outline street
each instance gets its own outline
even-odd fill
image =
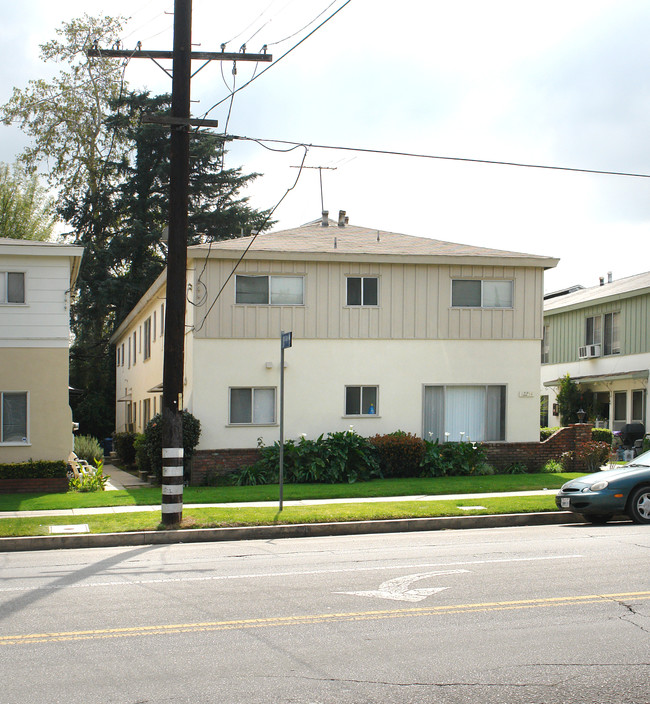
[[[192,702],[301,703],[511,702],[647,704],[650,700],[650,576],[648,568],[650,529],[621,522],[604,526],[576,525],[297,539],[0,554],[0,662],[2,703],[95,703]]]

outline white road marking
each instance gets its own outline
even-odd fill
[[[385,582],[380,585],[378,590],[364,591],[340,592],[333,592],[339,594],[346,594],[359,596],[380,598],[399,601],[416,602],[420,601],[434,594],[447,589],[447,587],[441,587],[410,589],[409,588],[412,583],[423,579],[442,575],[468,573],[469,570],[459,569],[461,570],[453,570],[430,572],[418,574],[414,574],[396,578]]]
[[[501,564],[583,558],[578,554],[539,557],[513,558],[486,560],[461,561],[446,563],[430,563],[399,565],[390,565],[331,569],[296,571],[269,573],[269,572],[245,574],[225,575],[215,575],[191,577],[170,577],[130,580],[126,578],[118,580],[98,581],[70,584],[54,584],[50,585],[0,588],[0,593],[9,592],[23,592],[27,591],[77,589],[113,586],[123,587],[149,584],[172,583],[185,583],[207,581],[221,581],[245,579],[262,579],[306,576],[328,574],[353,573],[357,572],[419,569],[433,567],[449,567],[491,564]]]

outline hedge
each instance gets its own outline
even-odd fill
[[[67,466],[64,461],[46,461],[32,461],[17,463],[0,464],[0,479],[19,479],[42,478],[53,478],[66,477]]]

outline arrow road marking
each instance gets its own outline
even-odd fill
[[[447,589],[447,587],[440,587],[409,589],[410,585],[417,581],[427,578],[436,576],[452,574],[468,573],[470,570],[455,570],[439,571],[408,575],[392,579],[382,583],[378,590],[343,592],[334,592],[340,594],[347,594],[368,597],[374,597],[400,601],[413,602],[417,602],[422,600],[429,596]]]

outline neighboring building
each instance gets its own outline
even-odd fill
[[[610,274],[606,283],[603,277],[599,286],[581,289],[546,300],[544,306],[544,339],[542,345],[542,407],[543,411],[542,424],[553,426],[560,424],[555,401],[559,380],[567,374],[593,395],[595,420],[598,425],[619,431],[626,423],[646,423],[648,412],[647,388],[650,365],[650,272],[613,281]]]
[[[321,220],[295,229],[259,235],[241,259],[252,238],[239,238],[188,248],[188,269],[184,407],[202,421],[201,451],[256,447],[259,437],[268,445],[278,440],[280,332],[293,331],[293,347],[285,351],[285,438],[293,438],[349,429],[367,437],[400,429],[433,439],[520,442],[539,440],[539,346],[542,335],[543,271],[558,264],[556,259],[457,244],[354,226]],[[117,430],[141,431],[150,417],[160,410],[165,282],[164,271],[111,338],[116,347]]]
[[[69,358],[70,330],[69,320],[70,296],[80,265],[83,249],[75,246],[26,240],[0,239],[0,463],[34,460],[65,460],[72,449],[72,416],[69,404]]]

